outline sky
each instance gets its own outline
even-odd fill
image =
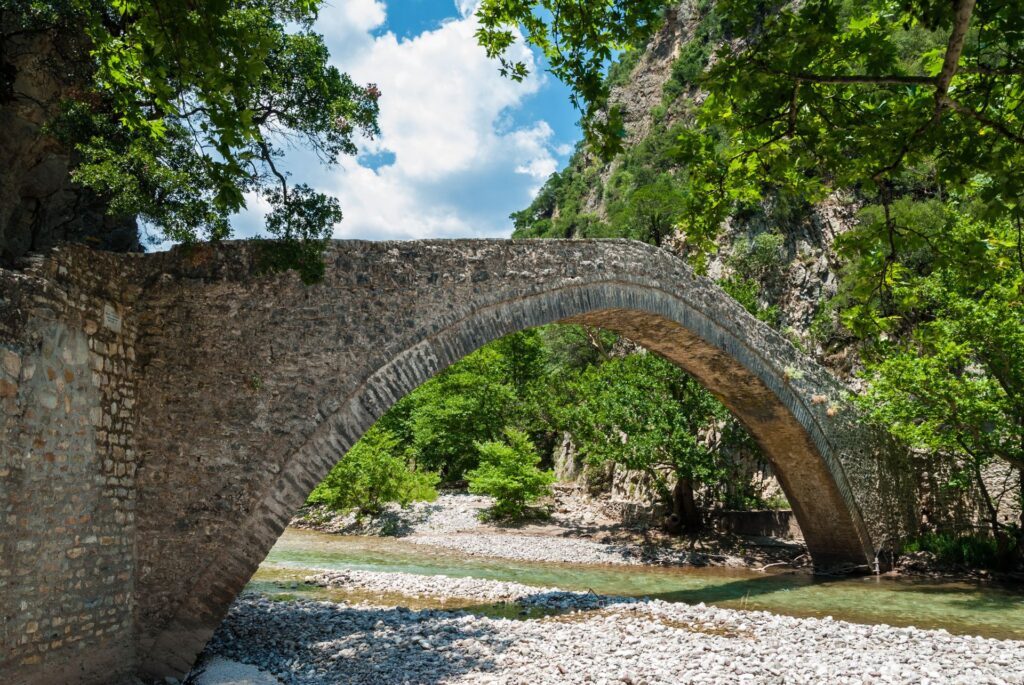
[[[287,151],[283,166],[292,172],[292,182],[305,182],[340,199],[344,219],[335,229],[334,238],[401,239],[475,237],[508,237],[512,229],[509,213],[525,208],[550,174],[563,167],[579,138],[578,113],[570,106],[567,88],[538,66],[537,56],[520,43],[516,48],[532,67],[530,77],[520,84],[500,76],[495,62],[488,60],[474,38],[476,0],[326,0],[315,28],[326,39],[334,65],[360,83],[376,83],[380,89],[380,137],[360,141],[359,157],[340,157],[336,165],[325,167],[301,148]],[[257,196],[250,196],[247,210],[232,219],[236,237],[249,237],[261,232],[265,206]]]

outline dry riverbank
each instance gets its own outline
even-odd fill
[[[305,509],[292,522],[291,526],[344,535],[384,535],[401,537],[409,542],[459,551],[466,555],[532,561],[598,564],[720,566],[760,568],[770,564],[806,568],[810,561],[801,542],[766,538],[755,539],[715,534],[693,540],[681,540],[656,531],[627,526],[606,515],[595,503],[571,490],[559,489],[556,493],[549,518],[510,526],[482,522],[478,515],[490,505],[490,498],[464,494],[442,494],[435,502],[418,502],[405,509],[391,505],[379,516],[357,520],[353,514],[339,515],[322,508]]]
[[[828,619],[795,618],[763,612],[741,611],[706,606],[603,597],[548,588],[509,587],[513,584],[397,574],[343,574],[324,575],[319,582],[371,584],[386,582],[395,589],[477,596],[483,604],[499,597],[528,605],[576,609],[556,616],[518,620],[490,617],[466,610],[411,609],[310,601],[275,602],[249,594],[238,599],[207,649],[207,658],[223,658],[254,665],[287,685],[396,685],[438,683],[495,684],[602,683],[606,685],[678,684],[881,683],[1024,685],[1024,642],[951,635],[947,632],[854,624]],[[218,681],[202,680],[203,685],[221,685]]]

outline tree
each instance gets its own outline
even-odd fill
[[[49,127],[80,159],[72,178],[108,198],[113,213],[136,215],[161,229],[165,238],[181,242],[228,237],[228,216],[245,206],[247,193],[261,195],[271,206],[266,230],[284,243],[270,265],[298,268],[307,281],[320,276],[322,243],[342,216],[337,200],[300,183],[294,185],[279,164],[284,146],[297,144],[311,149],[324,164],[334,163],[339,154],[355,154],[355,134],[376,135],[379,91],[372,85],[362,87],[330,65],[324,40],[311,30],[320,0],[198,0],[186,3],[115,0],[0,0],[0,25],[5,45],[29,35],[55,34],[68,50],[67,62],[53,68],[82,71],[79,86],[63,94]],[[13,90],[14,76],[4,61],[6,104],[30,97]]]
[[[435,487],[439,480],[438,473],[411,468],[412,456],[396,435],[378,424],[369,430],[332,469],[307,499],[307,504],[322,504],[338,511],[355,510],[359,516],[378,514],[385,503],[396,502],[404,507],[414,501],[432,501],[437,495]]]
[[[416,461],[427,468],[440,471],[446,483],[461,480],[466,471],[476,465],[478,455],[474,443],[495,440],[516,413],[517,399],[515,389],[502,374],[503,358],[493,344],[478,350],[421,386],[413,393],[409,424]]]
[[[704,190],[720,202],[735,204],[727,195],[742,186],[780,189],[813,201],[836,189],[853,188],[882,205],[889,205],[909,179],[927,178],[937,193],[969,193],[978,199],[989,216],[1018,215],[1022,193],[1017,179],[1024,164],[1024,119],[1019,115],[1024,97],[1024,14],[1021,2],[949,2],[877,0],[865,2],[819,0],[784,5],[773,11],[752,0],[723,0],[717,7],[733,36],[750,36],[738,50],[724,44],[714,64],[698,81],[709,92],[697,115],[696,127],[702,136],[725,136],[723,160],[732,178],[730,184],[708,183]],[[716,232],[714,223],[702,228]]]
[[[720,0],[702,14],[697,33],[702,38],[699,59],[688,59],[683,78],[694,79],[707,94],[689,128],[681,133],[678,161],[688,168],[692,198],[686,213],[688,237],[706,248],[732,209],[760,198],[768,187],[813,200],[834,189],[855,187],[887,204],[906,174],[927,176],[946,193],[963,191],[977,195],[989,215],[1020,215],[1020,175],[1024,166],[1024,4],[1019,0],[1000,2],[909,0],[825,0],[767,5],[760,0]],[[523,65],[510,65],[503,56],[512,42],[511,26],[521,26],[529,42],[542,48],[551,62],[551,71],[572,88],[574,103],[583,102],[590,119],[607,101],[607,87],[598,78],[616,46],[641,46],[653,33],[661,2],[572,3],[549,0],[530,2],[492,0],[482,3],[480,41],[512,77],[520,77]],[[614,136],[615,108],[608,112],[601,134]],[[709,69],[705,44],[714,38],[720,45]],[[613,143],[595,146],[618,151]]]
[[[630,192],[620,206],[614,209],[613,224],[619,228],[616,232],[626,237],[642,241],[660,247],[663,241],[675,233],[677,225],[687,207],[678,187],[669,174],[661,174],[652,183],[635,188]]]
[[[958,467],[952,485],[972,484],[981,491],[984,516],[1004,558],[1024,554],[1024,521],[1001,522],[981,470],[996,459],[1015,466],[1021,479],[1016,495],[1024,509],[1024,256],[1020,249],[1020,224],[1005,219],[996,222],[972,216],[970,207],[955,208],[944,202],[903,199],[895,203],[888,215],[876,207],[864,211],[859,227],[844,238],[843,251],[850,263],[840,307],[845,324],[872,342],[865,375],[871,382],[862,403],[875,419],[911,446],[946,456]],[[881,247],[876,236],[889,221],[900,227],[898,253],[905,256],[890,265],[885,282],[878,281],[878,264],[888,259],[888,249]]]
[[[507,428],[504,432],[504,441],[476,442],[480,464],[466,474],[470,492],[492,496],[496,499],[489,512],[492,517],[500,519],[517,519],[523,516],[527,506],[550,492],[550,486],[555,480],[554,472],[538,469],[540,458],[526,433],[513,428]]]
[[[699,484],[715,482],[722,474],[717,447],[721,434],[718,424],[729,417],[727,410],[695,380],[669,361],[650,353],[639,353],[613,359],[584,371],[575,387],[576,400],[567,410],[567,420],[582,455],[593,465],[611,461],[648,475],[659,496],[687,532],[696,532],[703,526],[694,495]],[[701,439],[711,436],[710,444]]]
[[[570,86],[572,104],[584,113],[584,131],[591,143],[609,155],[620,150],[623,133],[622,111],[616,107],[606,108],[609,90],[603,75],[615,52],[643,45],[661,22],[664,0],[609,0],[605,2],[580,2],[573,0],[482,0],[477,13],[480,23],[477,38],[490,57],[499,60],[501,73],[516,80],[523,80],[528,74],[526,63],[509,58],[509,49],[515,44],[517,27],[527,43],[540,49],[549,63],[550,71]]]

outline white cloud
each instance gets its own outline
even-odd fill
[[[528,160],[516,167],[517,173],[526,174],[542,183],[553,173],[557,170],[557,162],[550,152],[550,141],[554,134],[550,126],[542,120],[530,129],[523,129],[513,132],[511,136],[518,150],[525,152]]]
[[[464,18],[468,17],[475,13],[480,4],[480,0],[456,0],[456,5],[459,11],[460,15]]]
[[[317,186],[340,197],[345,218],[336,233],[336,237],[401,238],[507,235],[510,229],[506,216],[509,210],[524,207],[546,177],[557,168],[551,127],[542,120],[519,126],[510,125],[508,114],[541,89],[544,77],[533,75],[521,84],[502,78],[476,42],[475,0],[455,0],[461,16],[407,40],[390,33],[371,33],[385,24],[384,4],[370,0],[338,0],[322,9],[317,29],[324,33],[338,67],[360,82],[377,83],[381,90],[380,137],[361,146],[366,153],[392,152],[396,161],[374,170],[359,165],[353,158],[342,158],[338,166],[319,175]],[[532,53],[520,43],[514,56],[532,65]],[[301,175],[306,178],[312,170],[303,167]]]
[[[345,62],[369,48],[373,42],[372,31],[382,26],[386,20],[386,4],[380,0],[328,0],[321,7],[315,29],[323,34],[334,59]]]

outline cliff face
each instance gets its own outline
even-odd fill
[[[849,198],[835,196],[815,206],[785,207],[769,198],[756,213],[729,219],[708,264],[708,275],[718,281],[743,270],[738,263],[760,235],[778,238],[772,265],[748,276],[759,284],[758,305],[778,308],[772,325],[787,335],[795,344],[822,360],[837,376],[850,380],[855,360],[849,345],[837,345],[836,331],[822,305],[836,294],[840,264],[833,247],[836,237],[852,227],[858,206]],[[709,3],[688,0],[670,8],[665,24],[644,51],[626,57],[613,74],[611,101],[622,109],[626,126],[626,153],[604,164],[582,148],[563,174],[584,179],[586,186],[580,213],[607,222],[616,191],[616,174],[631,164],[629,157],[645,146],[661,151],[673,137],[672,128],[686,122],[705,95],[687,78],[695,63],[711,61],[715,41],[732,39],[709,24]],[[652,167],[662,171],[678,171],[668,155],[642,153]],[[666,239],[663,246],[681,255],[685,252],[681,234]],[[555,205],[551,214],[557,217],[562,208]]]
[[[0,88],[0,178],[0,264],[12,265],[29,252],[45,250],[62,241],[79,242],[101,249],[116,251],[141,251],[135,219],[131,217],[112,217],[108,215],[106,202],[94,193],[73,183],[69,174],[75,157],[47,132],[46,126],[58,112],[61,100],[79,93],[83,78],[74,67],[75,40],[51,31],[13,34],[13,28],[4,24],[0,62],[3,84]]]

